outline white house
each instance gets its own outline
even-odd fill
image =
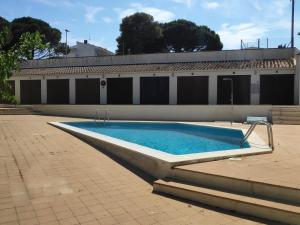
[[[88,42],[87,40],[84,40],[84,42],[76,42],[78,43],[74,46],[70,47],[70,51],[67,57],[87,57],[100,56],[98,57],[105,56],[110,56],[115,54],[113,53],[108,50],[101,47],[96,46],[89,43]]]

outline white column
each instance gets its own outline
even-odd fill
[[[20,85],[20,81],[21,80],[17,79],[15,81],[15,95],[17,103],[20,104],[21,102],[21,94]]]
[[[217,75],[210,75],[209,78],[209,105],[217,105],[217,77],[218,79]]]
[[[251,105],[259,105],[260,103],[260,74],[257,72],[253,72],[251,76],[251,86],[250,91]]]
[[[101,78],[100,81],[100,104],[102,105],[106,105],[107,103],[107,79],[105,78]],[[101,82],[104,81],[106,82],[106,85],[104,86],[101,85]]]
[[[294,95],[294,104],[296,105],[300,105],[300,54],[299,54],[295,56],[296,58],[296,70],[295,75],[294,90],[295,94]]]
[[[177,76],[172,75],[171,77],[170,75],[169,82],[169,104],[172,105],[176,105],[177,103]]]
[[[75,104],[76,102],[76,91],[75,82],[75,78],[70,78],[69,81],[69,104]]]
[[[136,76],[134,77],[133,78],[133,104],[135,105],[139,105],[140,103],[140,77]]]
[[[46,79],[42,79],[41,82],[41,103],[43,104],[47,104],[47,81]]]

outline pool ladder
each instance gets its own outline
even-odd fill
[[[95,118],[95,122],[100,121],[101,121],[101,115],[105,115],[103,117],[103,122],[108,122],[110,119],[110,111],[108,109],[104,109],[104,110],[99,109],[97,110],[96,111]]]
[[[273,136],[272,125],[269,123],[265,121],[258,121],[254,123],[253,123],[245,135],[245,136],[241,142],[240,144],[241,148],[243,145],[247,140],[258,124],[259,125],[263,125],[267,126],[267,130],[268,136],[269,147],[273,150],[274,150],[274,145]]]

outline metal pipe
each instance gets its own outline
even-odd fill
[[[67,42],[67,33],[70,32],[68,29],[65,29],[66,36],[66,40],[65,53],[65,57],[67,57],[67,50],[68,48],[67,45],[68,47]]]
[[[292,0],[292,13],[291,28],[291,48],[294,48],[294,23],[295,7],[295,0]]]
[[[267,126],[268,140],[269,147],[273,150],[274,150],[274,143],[272,127],[270,123],[263,121],[256,121],[258,122],[253,123],[245,135],[240,144],[241,147],[243,147],[243,145],[247,140],[257,125],[265,125]]]

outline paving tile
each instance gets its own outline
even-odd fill
[[[41,225],[47,224],[74,225],[88,225],[99,224],[103,225],[122,224],[132,225],[139,224],[203,224],[207,225],[212,224],[224,225],[235,224],[264,224],[264,222],[258,222],[245,218],[241,218],[237,215],[230,215],[188,204],[161,196],[152,194],[152,185],[98,150],[67,133],[48,125],[47,121],[66,121],[83,120],[71,118],[29,115],[23,116],[0,116],[0,224]],[[227,160],[191,165],[186,167],[213,173],[253,179],[267,180],[268,182],[300,187],[300,180],[297,179],[300,172],[300,151],[297,146],[300,132],[300,126],[278,126],[273,126],[277,146],[273,154],[243,158],[239,161],[231,161]],[[257,133],[265,139],[265,131],[263,127],[257,127]],[[235,123],[233,127],[248,128],[247,126]],[[228,126],[228,124],[214,123],[214,125]]]
[[[24,219],[19,221],[20,225],[39,225],[40,224],[37,218],[33,218],[31,219],[25,219],[27,220]]]
[[[74,217],[72,218],[68,218],[59,220],[59,223],[62,225],[79,225],[79,221],[75,218]]]

